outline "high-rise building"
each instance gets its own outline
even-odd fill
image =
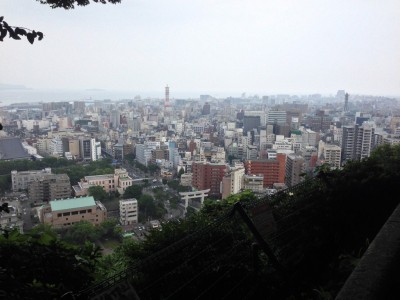
[[[261,125],[260,116],[246,116],[246,114],[243,118],[243,134],[246,135],[247,133],[248,132],[255,128],[258,129],[260,126]]]
[[[193,162],[192,167],[192,186],[199,190],[203,190],[210,189],[209,195],[213,197],[221,197],[220,185],[223,178],[227,169],[227,165],[223,163],[198,162]]]
[[[165,101],[164,106],[167,107],[165,108],[170,107],[169,98],[169,87],[168,84],[165,88]]]
[[[343,126],[342,141],[342,156],[341,160],[342,164],[348,160],[360,160],[364,158],[369,157],[371,152],[375,146],[375,141],[374,137],[375,133],[375,126],[373,122],[366,121],[360,126],[356,124],[352,126]]]
[[[202,115],[209,115],[210,113],[210,105],[207,101],[203,106],[202,111]]]
[[[110,114],[110,123],[112,124],[112,128],[118,128],[120,125],[120,117],[121,119],[120,111],[118,110],[112,110]]]
[[[341,161],[342,163],[349,160],[353,160],[355,156],[355,148],[356,134],[356,130],[355,126],[342,126],[342,146],[341,144],[342,152],[342,156]]]
[[[80,158],[84,160],[91,160],[92,158],[92,140],[91,138],[87,138],[81,137],[80,140]]]
[[[349,111],[348,101],[349,95],[350,94],[346,93],[345,96],[344,111],[347,112]]]
[[[286,169],[285,184],[289,187],[299,184],[300,182],[304,180],[304,178],[302,175],[305,171],[305,162],[303,157],[299,155],[295,154],[290,154],[287,156],[286,165]]]

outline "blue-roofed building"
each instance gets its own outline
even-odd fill
[[[102,223],[107,217],[107,211],[104,205],[99,201],[95,201],[91,195],[86,197],[70,198],[50,201],[48,205],[43,205],[40,210],[39,216],[42,223],[50,224],[57,228],[62,228],[70,226],[81,221],[88,221],[95,225]]]

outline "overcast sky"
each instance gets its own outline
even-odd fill
[[[7,38],[0,45],[0,84],[20,84],[37,89],[90,89],[95,88],[109,90],[162,91],[167,83],[171,87],[171,95],[175,91],[181,91],[206,94],[221,92],[229,93],[268,94],[280,93],[299,94],[317,93],[335,94],[338,89],[344,89],[350,93],[381,95],[400,95],[400,0],[336,0],[332,1],[316,0],[273,0],[123,0],[120,5],[105,4],[94,4],[68,11],[61,9],[53,9],[34,0],[0,0],[0,13],[10,25],[26,27],[44,32],[44,39],[31,45],[26,39],[18,41]]]

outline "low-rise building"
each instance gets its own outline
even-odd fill
[[[87,196],[89,197],[73,198],[50,201],[49,204],[43,205],[40,209],[39,218],[42,223],[50,224],[56,228],[62,228],[70,226],[81,221],[87,221],[95,225],[98,225],[104,221],[107,217],[107,211],[104,205],[99,201],[95,201],[92,196]]]
[[[262,174],[257,175],[253,174],[251,175],[244,175],[243,180],[244,181],[243,188],[245,190],[250,190],[254,192],[255,193],[262,193],[264,190],[264,186],[263,188],[264,182],[264,175]]]
[[[107,193],[112,192],[118,191],[121,195],[125,193],[126,188],[127,188],[133,184],[133,179],[129,175],[126,169],[120,168],[122,169],[115,169],[113,174],[86,176],[76,185],[72,187],[74,192],[75,196],[84,196],[88,194],[89,187],[94,186],[101,186]]]

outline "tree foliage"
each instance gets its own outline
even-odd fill
[[[26,37],[29,43],[33,44],[35,40],[41,41],[44,36],[42,32],[35,30],[28,29],[23,27],[15,26],[10,25],[5,21],[3,15],[0,18],[0,42],[4,41],[4,39],[7,35],[11,38],[15,40],[21,40],[21,37]],[[89,0],[35,0],[42,4],[49,5],[52,9],[58,8],[62,8],[67,10],[75,8],[75,5],[80,6],[85,6],[90,4],[92,2]],[[93,0],[94,3],[106,4],[107,2],[113,4],[121,3],[121,0]]]
[[[143,186],[141,185],[133,185],[126,188],[124,193],[123,196],[124,199],[130,199],[132,198],[139,199],[139,198],[142,194]]]
[[[80,247],[73,246],[57,238],[57,234],[48,226],[41,225],[29,232],[21,234],[17,231],[11,232],[7,237],[0,235],[0,258],[1,262],[0,275],[1,288],[3,295],[8,299],[58,299],[60,295],[72,290],[77,290],[82,289],[93,282],[93,276],[96,262],[99,257],[99,249],[92,244],[87,243]]]
[[[94,199],[98,201],[103,201],[108,199],[108,195],[107,193],[102,186],[91,186],[90,188],[89,186],[88,192],[91,197],[92,195]]]
[[[25,28],[21,27],[11,26],[5,21],[3,16],[1,16],[0,19],[0,41],[4,41],[4,39],[8,34],[9,38],[11,38],[15,40],[21,40],[21,37],[25,36],[30,43],[33,44],[36,38],[39,41],[43,39],[43,33],[39,31],[32,30]]]
[[[49,6],[54,9],[57,8],[62,8],[67,10],[70,9],[74,9],[75,5],[80,6],[85,6],[91,4],[90,0],[36,0],[42,4],[50,5]],[[112,4],[122,3],[121,2],[121,0],[93,0],[94,3],[98,3],[105,4],[108,2]]]

